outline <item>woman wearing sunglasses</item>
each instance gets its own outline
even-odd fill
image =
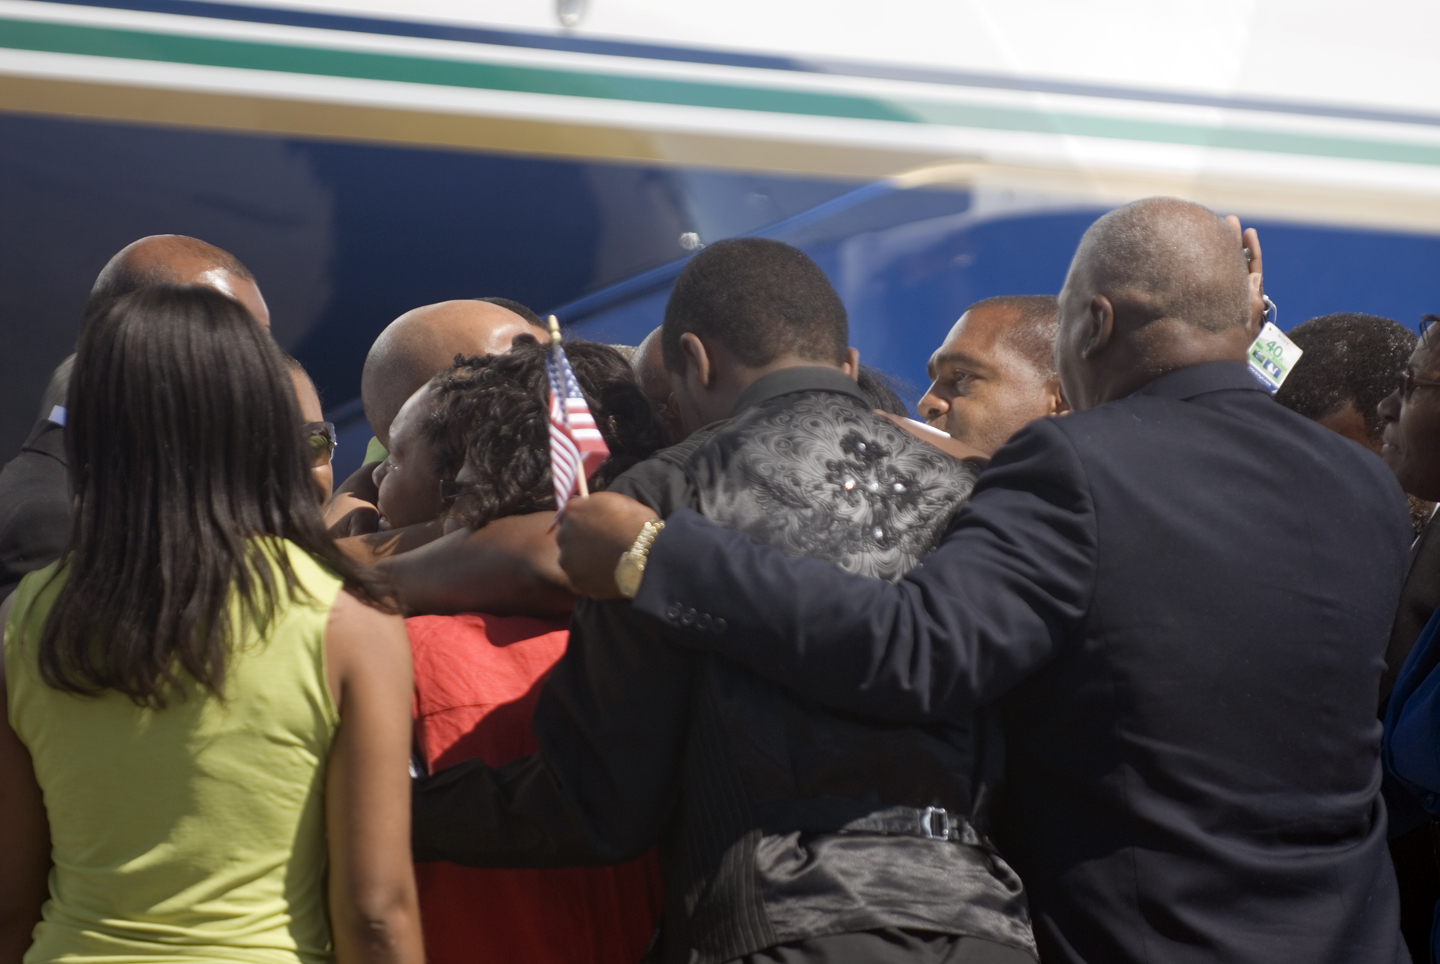
[[[321,503],[328,501],[333,491],[333,455],[337,445],[335,424],[325,421],[318,393],[313,382],[299,361],[288,355],[283,355],[289,372],[302,419],[301,436],[305,457],[308,461],[317,487],[321,493]]]
[[[419,964],[423,959],[408,833],[411,665],[404,625],[373,580],[338,552],[324,530],[312,473],[319,454],[295,442],[302,417],[282,355],[240,305],[205,287],[155,286],[130,293],[81,334],[68,408],[67,442],[76,520],[61,560],[26,577],[0,612],[5,628],[0,725],[0,963],[220,961],[253,964]]]

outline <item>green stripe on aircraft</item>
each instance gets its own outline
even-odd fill
[[[621,101],[1046,134],[1440,166],[1440,146],[1256,129],[1129,119],[1059,111],[949,103],[945,101],[766,88],[744,85],[473,62],[365,51],[343,50],[80,25],[0,18],[0,48],[455,87],[593,98]]]

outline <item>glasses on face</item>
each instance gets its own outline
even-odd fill
[[[1410,400],[1416,388],[1440,387],[1440,381],[1416,378],[1407,370],[1399,377],[1398,390],[1402,400]],[[1420,344],[1424,345],[1427,341],[1429,331],[1440,319],[1440,315],[1426,314],[1419,323]]]
[[[306,443],[312,466],[318,467],[330,463],[338,443],[335,426],[331,421],[309,422],[302,427],[302,435]]]
[[[1440,381],[1415,378],[1410,372],[1406,371],[1400,376],[1398,390],[1402,400],[1407,401],[1411,398],[1416,388],[1440,387]]]

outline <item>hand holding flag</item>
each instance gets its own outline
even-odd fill
[[[587,476],[595,471],[610,454],[563,350],[556,315],[548,318],[551,341],[545,364],[550,385],[550,429],[552,476],[555,488],[558,515],[577,489],[582,497],[588,496]]]

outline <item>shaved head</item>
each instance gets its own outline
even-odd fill
[[[1251,232],[1242,240],[1238,219],[1229,224],[1204,207],[1180,199],[1157,197],[1131,203],[1102,216],[1084,233],[1059,298],[1060,328],[1056,343],[1056,363],[1064,396],[1072,409],[1083,410],[1129,394],[1170,371],[1212,361],[1241,362],[1261,323],[1258,236]],[[1255,256],[1254,274],[1245,257],[1247,249]]]
[[[241,303],[260,324],[268,329],[270,325],[269,311],[252,274],[236,257],[220,248],[194,238],[178,235],[156,235],[140,239],[121,249],[104,267],[97,278],[86,304],[85,315],[87,319],[103,315],[118,298],[141,287],[153,284],[198,284],[210,287]]]
[[[1241,246],[1225,221],[1203,206],[1178,199],[1159,197],[1134,202],[1101,217],[1085,233],[1075,256],[1071,271],[1087,271],[1096,291],[1105,293],[1120,311],[1127,310],[1152,318],[1174,319],[1211,332],[1244,325],[1249,317],[1248,271]]]
[[[664,367],[663,345],[661,337],[662,329],[658,327],[645,336],[637,347],[631,359],[632,366],[644,392],[653,405],[657,407],[665,404],[673,390],[669,374]]]
[[[662,328],[658,327],[647,335],[635,349],[630,361],[643,393],[649,401],[668,443],[674,443],[683,439],[685,435],[678,415],[671,376],[665,367],[663,349]]]
[[[384,329],[367,355],[362,374],[362,404],[373,433],[388,447],[390,425],[405,402],[437,373],[451,366],[457,354],[465,357],[507,353],[516,337],[527,336],[539,342],[548,342],[548,334],[521,315],[493,301],[457,300],[421,307],[405,313]]]

